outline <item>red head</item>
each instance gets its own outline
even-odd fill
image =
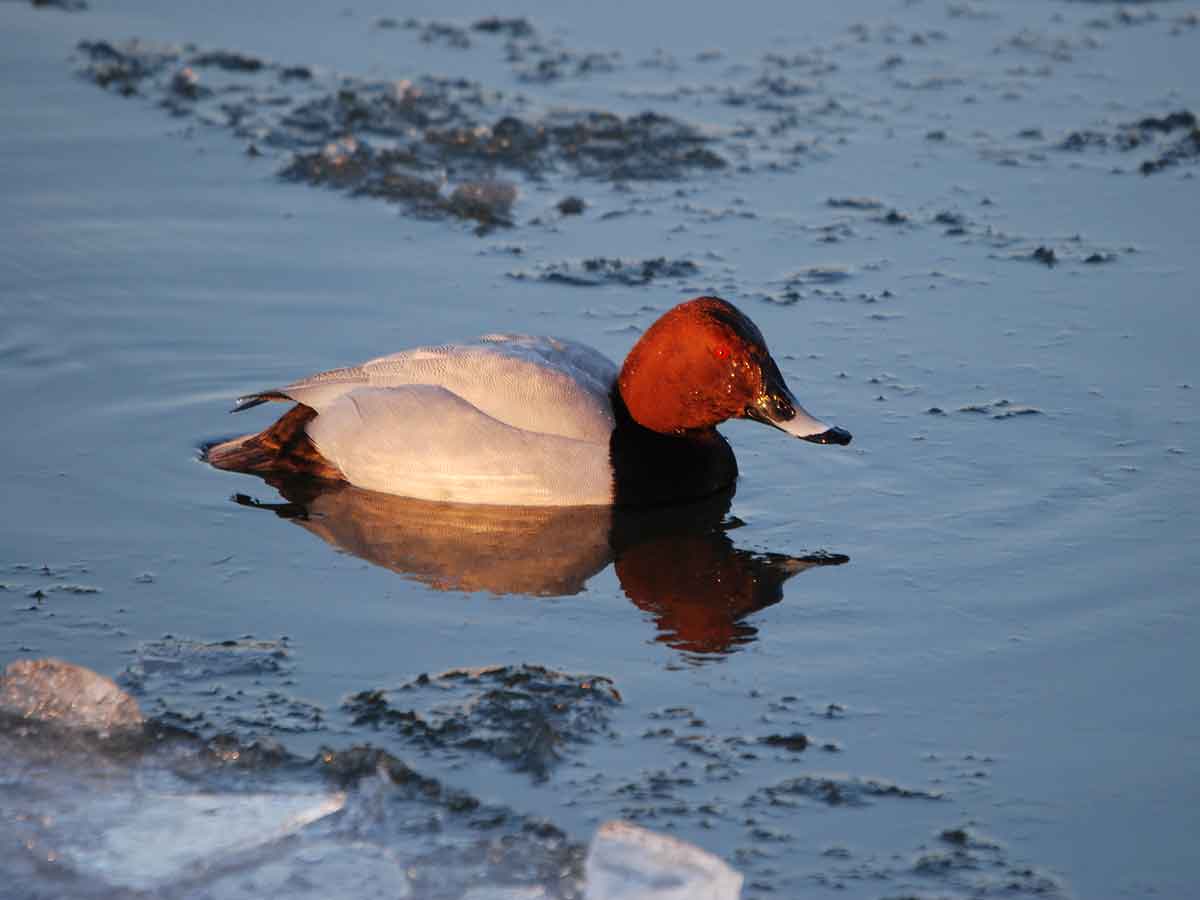
[[[807,440],[823,443],[849,444],[850,433],[815,420],[796,402],[770,354],[759,329],[733,305],[716,297],[700,297],[676,306],[661,317],[644,334],[627,356],[618,379],[619,391],[632,417],[640,424],[656,432],[671,434],[711,428],[730,418],[753,418]]]

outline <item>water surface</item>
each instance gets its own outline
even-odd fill
[[[209,734],[276,738],[297,755],[369,742],[484,802],[550,821],[580,842],[603,820],[622,816],[701,844],[747,873],[746,896],[880,896],[1009,890],[1017,896],[1184,896],[1196,881],[1198,575],[1196,161],[1181,130],[1137,123],[1200,110],[1200,27],[1177,3],[874,4],[796,13],[782,7],[518,8],[537,40],[470,28],[495,8],[434,4],[404,12],[366,5],[262,6],[251,12],[130,2],[72,12],[1,5],[0,372],[8,396],[0,554],[0,660],[55,655],[109,674],[137,673],[173,642],[267,641],[288,659],[283,676],[220,674],[179,682],[132,677],[146,711]],[[760,327],[805,407],[855,433],[850,448],[814,447],[746,422],[725,428],[743,469],[736,495],[683,526],[655,521],[626,531],[615,567],[610,521],[522,522],[485,547],[518,564],[559,547],[552,571],[474,571],[486,554],[453,533],[471,520],[325,498],[322,516],[275,515],[255,505],[296,502],[255,479],[210,470],[195,458],[200,443],[268,423],[273,408],[226,416],[235,396],[401,348],[503,329],[571,336],[620,359],[643,327],[676,301],[710,291],[737,303]],[[444,196],[486,174],[517,186],[508,227],[278,178],[300,147],[269,137],[296,98],[434,76],[463,79],[485,92],[464,114],[491,126],[507,114],[533,126],[584,110],[671,117],[725,164],[653,172],[661,157],[634,157],[627,171],[583,169],[553,146],[534,168],[463,158],[424,174]],[[345,701],[373,690],[394,709],[420,674],[529,665],[569,678],[607,678],[620,697],[537,771],[499,753],[423,741]],[[81,75],[91,60],[78,41],[194,43],[128,98]],[[196,68],[200,84],[238,89],[171,112],[169,80],[193,53],[226,50],[312,71],[302,85],[262,72]],[[823,551],[850,557],[844,565],[811,565],[763,591],[695,599],[729,572],[763,589],[764,570]],[[241,133],[219,109],[240,102],[266,131]],[[469,706],[470,689],[451,678],[446,692]],[[568,196],[585,201],[580,216],[558,209]]]

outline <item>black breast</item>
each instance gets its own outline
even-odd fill
[[[640,426],[629,413],[615,385],[611,395],[616,424],[610,439],[610,455],[614,476],[614,503],[625,506],[670,504],[703,497],[732,486],[738,474],[736,460],[729,444],[713,427],[674,434],[662,434]]]

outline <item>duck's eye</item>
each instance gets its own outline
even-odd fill
[[[730,349],[727,345],[719,344],[711,347],[711,351],[714,357],[720,360],[725,360],[729,358],[731,354]]]

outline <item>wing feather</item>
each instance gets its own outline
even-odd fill
[[[602,443],[528,431],[499,421],[442,386],[404,385],[396,387],[361,387],[347,392],[323,409],[307,426],[308,434],[322,455],[336,465],[353,485],[373,490],[434,501],[527,505],[591,505],[612,503],[613,489],[607,439]]]
[[[579,343],[551,338],[493,334],[472,343],[415,348],[371,360],[363,364],[315,374],[279,389],[248,396],[238,410],[282,395],[311,407],[323,414],[345,395],[363,388],[389,388],[410,385],[426,385],[445,388],[488,416],[518,429],[594,442],[606,442],[614,424],[609,395],[617,373],[616,365],[597,351]]]

